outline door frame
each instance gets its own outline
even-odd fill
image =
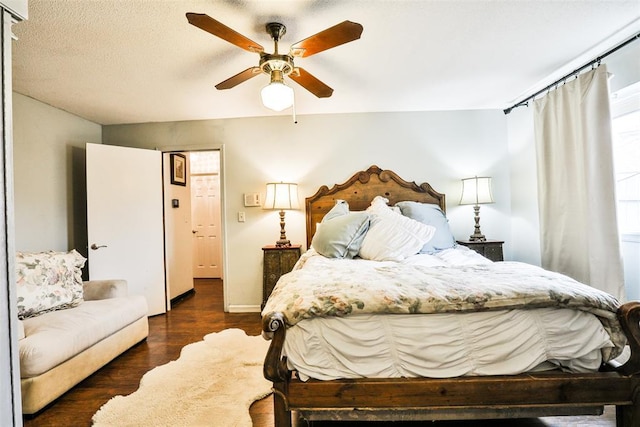
[[[181,146],[175,145],[157,147],[162,153],[173,152],[185,152],[210,151],[219,151],[220,163],[220,186],[221,242],[221,254],[223,285],[223,295],[224,311],[229,312],[228,274],[227,245],[226,190],[225,155],[224,144],[215,145],[215,144],[209,145],[187,145]]]

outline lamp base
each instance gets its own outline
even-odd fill
[[[276,244],[277,247],[287,247],[291,246],[290,240],[286,239],[281,239],[277,241]]]
[[[469,240],[472,241],[486,241],[486,240],[485,236],[481,233],[480,226],[480,218],[479,214],[480,206],[476,204],[474,207],[474,221],[475,219],[474,233],[470,236]]]
[[[276,242],[276,246],[279,247],[286,247],[291,246],[290,240],[286,238],[285,225],[285,212],[284,210],[280,210],[279,214],[280,218],[280,228],[281,226],[280,235],[280,239]]]

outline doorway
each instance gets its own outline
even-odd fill
[[[194,150],[163,152],[164,177],[165,258],[168,302],[177,300],[194,289],[194,281],[204,279],[208,283],[214,283],[224,288],[223,277],[223,239],[222,232],[223,216],[221,174],[221,149],[201,150]],[[183,171],[175,169],[178,162],[185,166],[184,173],[178,181],[174,176]]]
[[[189,153],[191,169],[190,175],[192,232],[193,274],[194,279],[223,279],[222,256],[221,199],[220,172],[220,151],[195,151]]]

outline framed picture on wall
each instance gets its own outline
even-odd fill
[[[171,184],[177,185],[186,186],[186,159],[185,155],[177,153],[171,153],[170,156],[170,171],[171,175],[170,180]]]

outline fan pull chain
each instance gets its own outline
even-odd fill
[[[292,107],[292,113],[293,123],[295,124],[299,123],[297,121],[296,115],[295,100],[295,91],[294,91]]]

